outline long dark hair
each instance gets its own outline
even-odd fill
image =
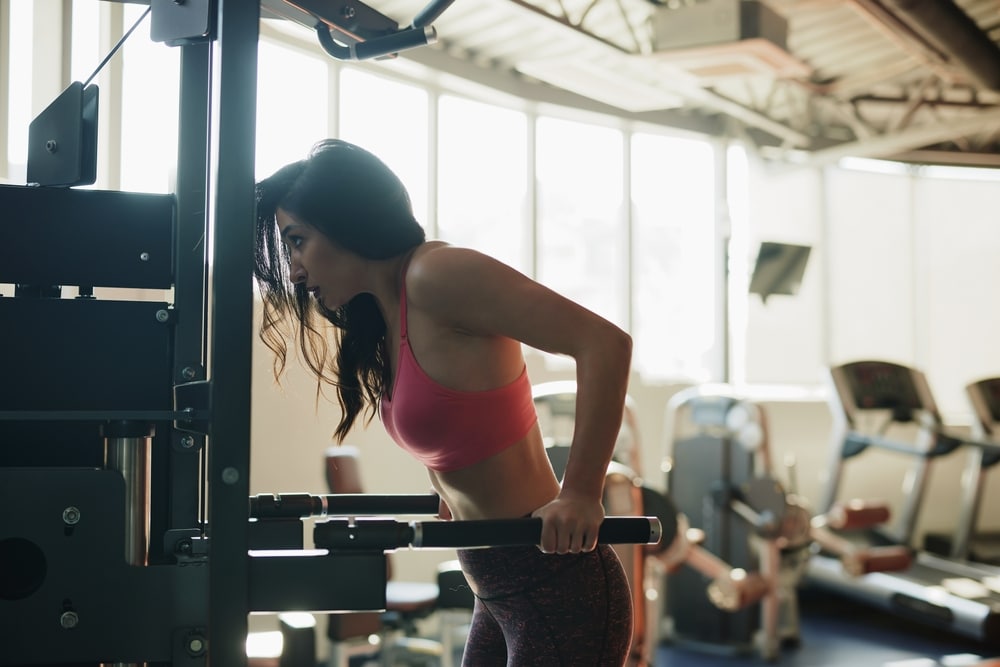
[[[283,374],[288,354],[288,338],[296,339],[304,361],[316,377],[318,393],[324,384],[335,386],[343,415],[334,435],[341,442],[367,404],[369,422],[389,381],[389,365],[386,346],[386,325],[372,294],[361,294],[334,311],[311,299],[303,284],[293,284],[289,275],[290,253],[281,241],[275,215],[278,207],[320,231],[339,246],[364,258],[380,260],[398,256],[425,241],[425,232],[414,217],[408,193],[399,178],[377,157],[356,145],[329,138],[316,144],[305,159],[287,165],[256,185],[256,228],[255,277],[263,299],[263,322],[258,336],[275,354],[273,370],[276,380]],[[324,320],[332,326],[337,348],[335,356],[331,357]]]

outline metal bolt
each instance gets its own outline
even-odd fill
[[[341,12],[344,17],[348,19],[352,19],[356,16],[356,11],[354,7],[348,5],[342,8]]]
[[[56,140],[52,139],[46,141],[45,146],[46,151],[50,153],[55,153],[58,149],[58,144]]]
[[[180,554],[191,554],[193,547],[192,543],[189,539],[185,539],[178,542],[176,546],[176,552]]]
[[[192,635],[187,640],[187,651],[192,656],[197,656],[203,654],[206,648],[206,643],[204,637],[197,635]]]
[[[226,467],[222,472],[222,480],[225,484],[230,485],[236,484],[240,477],[239,471],[233,467]]]
[[[151,255],[147,252],[141,252],[139,257],[141,262],[145,262],[149,261]]]
[[[195,438],[191,435],[186,435],[181,438],[180,443],[183,448],[188,449],[192,448],[195,444]]]
[[[80,521],[81,513],[79,509],[73,506],[69,506],[63,510],[62,517],[63,520],[66,525],[75,525]]]
[[[165,309],[161,309],[156,312],[155,316],[157,321],[162,323],[166,323],[170,318],[169,312]]]
[[[60,624],[63,629],[74,629],[79,623],[79,618],[77,613],[73,611],[65,611],[60,617]]]
[[[187,366],[182,369],[181,374],[183,379],[188,380],[192,380],[197,376],[197,371],[193,367]]]

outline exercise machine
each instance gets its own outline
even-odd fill
[[[335,494],[320,496],[304,494],[256,495],[250,499],[250,514],[268,537],[266,547],[272,555],[302,548],[301,520],[318,518],[313,528],[313,544],[329,556],[370,552],[387,554],[402,548],[467,548],[539,544],[542,519],[450,521],[403,521],[377,516],[383,514],[437,514],[440,500],[436,495],[397,495]],[[414,658],[420,664],[431,664],[443,667],[454,664],[454,649],[448,633],[453,629],[446,625],[442,629],[441,642],[411,637],[390,642],[380,648],[379,664],[396,665],[396,655],[401,657],[399,664],[410,664]],[[673,541],[673,524],[664,527],[657,517],[608,517],[601,525],[598,542],[609,544],[657,545],[661,540]],[[463,591],[471,598],[464,577],[458,568],[445,566],[438,571],[442,596],[434,604],[444,610],[455,609],[454,598]],[[387,586],[383,608],[391,608],[392,587]]]
[[[994,377],[970,383],[966,388],[966,394],[974,410],[973,435],[975,442],[986,445],[971,448],[969,461],[963,482],[970,485],[974,491],[969,491],[963,498],[963,514],[959,526],[965,526],[964,533],[958,536],[953,547],[952,555],[1000,565],[1000,533],[978,531],[976,527],[980,518],[982,494],[985,486],[986,472],[1000,461],[1000,378]]]
[[[767,661],[777,659],[782,645],[799,642],[797,590],[815,544],[820,543],[838,554],[840,567],[853,574],[902,566],[910,561],[906,549],[859,549],[839,539],[830,529],[834,526],[880,523],[888,517],[885,509],[857,503],[835,507],[825,514],[814,518],[804,500],[788,489],[773,475],[766,414],[758,404],[740,396],[727,386],[701,385],[677,393],[669,402],[666,415],[664,462],[668,491],[679,511],[678,560],[666,582],[665,636],[675,643],[710,651],[737,654],[758,654]]]
[[[196,593],[207,585],[212,554],[209,539],[195,534],[175,542],[173,562],[162,566],[146,565],[128,557],[141,550],[136,541],[123,539],[123,527],[136,507],[128,502],[129,486],[116,471],[107,469],[45,469],[2,468],[0,482],[4,497],[0,549],[5,564],[1,619],[8,633],[0,664],[17,666],[88,661],[132,664],[146,660],[185,665],[203,664],[209,648],[206,628],[188,624],[203,622]],[[285,494],[250,497],[245,509],[248,530],[249,596],[245,607],[254,612],[378,610],[386,609],[386,552],[402,548],[456,548],[539,543],[542,521],[535,519],[484,521],[406,521],[362,518],[368,515],[437,513],[437,496],[394,496]],[[603,522],[599,538],[601,542],[657,543],[661,538],[661,524],[653,517],[612,517]],[[315,523],[313,550],[303,550],[302,517],[336,517]]]
[[[764,439],[763,427],[752,404],[737,399],[724,388],[705,385],[678,392],[668,403],[664,430],[665,445],[663,461],[667,493],[673,498],[687,525],[678,533],[704,550],[701,567],[679,568],[667,579],[664,612],[664,635],[672,642],[699,648],[741,654],[757,652],[769,660],[777,655],[781,633],[777,626],[783,595],[778,586],[779,553],[774,541],[760,540],[754,529],[759,526],[773,530],[784,512],[785,498],[776,480],[762,476],[769,466],[757,452]],[[700,593],[707,588],[711,591],[708,597]],[[737,513],[737,507],[749,520]]]
[[[966,464],[962,474],[959,512],[954,531],[950,533],[928,533],[924,539],[924,547],[930,552],[957,559],[1000,565],[1000,532],[994,531],[990,532],[978,530],[981,517],[983,496],[989,470],[1000,461],[1000,378],[987,378],[966,385],[966,395],[973,412],[972,439],[966,449]]]
[[[992,451],[987,443],[968,440],[946,432],[924,373],[916,369],[887,361],[865,360],[832,367],[829,373],[830,387],[829,402],[834,422],[826,480],[819,508],[828,510],[835,505],[846,461],[876,448],[911,461],[904,485],[904,496],[892,529],[854,531],[840,535],[853,543],[902,546],[913,550],[913,563],[901,571],[869,573],[859,577],[847,576],[837,560],[822,551],[809,560],[808,578],[811,583],[863,601],[903,617],[981,641],[996,641],[1000,636],[1000,568],[934,554],[913,547],[914,531],[932,461],[966,447],[984,454]]]

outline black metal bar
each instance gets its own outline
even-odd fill
[[[504,520],[412,522],[415,533],[412,546],[416,548],[425,547],[462,547],[520,545],[535,545],[540,542],[542,525],[541,518]],[[601,525],[598,541],[604,544],[657,544],[661,537],[660,521],[654,517],[607,517]]]
[[[412,26],[418,28],[430,25],[447,9],[453,4],[454,0],[432,0],[426,7],[419,12],[412,22]]]
[[[406,29],[392,34],[373,38],[346,46],[337,43],[334,39],[328,26],[321,23],[316,28],[318,40],[322,48],[331,56],[339,60],[367,60],[395,54],[399,52],[433,43],[436,39],[436,31],[431,27]]]
[[[185,411],[159,410],[110,410],[0,410],[0,421],[96,421],[113,420],[136,421],[189,421],[206,419],[209,415],[208,411],[199,410]]]
[[[209,658],[212,665],[247,667],[245,644],[248,629],[249,575],[247,501],[249,487],[253,296],[252,290],[257,56],[260,4],[243,0],[218,0],[218,36],[213,57],[211,172],[209,183],[213,217],[209,229],[214,262],[211,269],[209,374],[212,417],[208,448],[209,524],[212,552],[209,561]]]
[[[440,509],[440,497],[434,494],[412,495],[399,494],[395,495],[336,494],[319,496],[326,506],[326,514],[330,516],[355,516],[363,514],[397,515],[402,514],[425,514],[436,515]]]
[[[179,314],[175,334],[174,383],[203,379],[205,343],[204,331],[207,214],[207,201],[209,114],[211,76],[210,43],[200,43],[181,47],[181,58],[177,168],[174,267],[174,305]]]
[[[178,315],[175,326],[172,377],[175,384],[204,379],[206,339],[204,326],[205,317],[207,253],[206,248],[209,121],[211,74],[210,44],[205,42],[180,46],[180,78],[174,256],[174,308]],[[197,526],[199,517],[200,456],[204,435],[174,429],[170,432],[168,529],[179,529]]]
[[[363,519],[355,521],[332,520],[316,524],[314,528],[314,542],[317,547],[333,551],[407,548],[469,548],[501,546],[537,545],[541,539],[542,520],[538,518],[524,519],[410,522],[376,519]],[[601,526],[598,541],[605,544],[658,544],[662,538],[672,542],[674,535],[664,536],[661,523],[656,517],[616,517],[607,517]]]
[[[313,516],[343,516],[417,514],[437,514],[440,508],[440,497],[434,494],[392,494],[386,495],[350,494],[313,495],[307,494],[259,494],[249,498],[250,517],[257,519],[302,518]]]

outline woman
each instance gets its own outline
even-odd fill
[[[321,382],[334,386],[344,414],[334,435],[341,442],[363,411],[368,422],[377,410],[391,438],[423,463],[448,515],[459,520],[540,517],[543,525],[540,547],[459,550],[459,559],[477,600],[463,664],[479,667],[494,665],[621,665],[627,657],[631,635],[631,598],[621,565],[611,547],[597,544],[605,474],[622,418],[631,353],[631,338],[607,321],[481,253],[426,240],[401,181],[374,155],[341,140],[317,143],[306,159],[288,165],[258,184],[256,276],[265,301],[261,338],[276,353],[275,374],[280,375],[286,361],[288,337],[296,340],[305,361]],[[570,356],[576,361],[578,389],[575,436],[561,485],[546,456],[533,405],[521,345]],[[335,350],[329,349],[323,320],[333,325]]]

